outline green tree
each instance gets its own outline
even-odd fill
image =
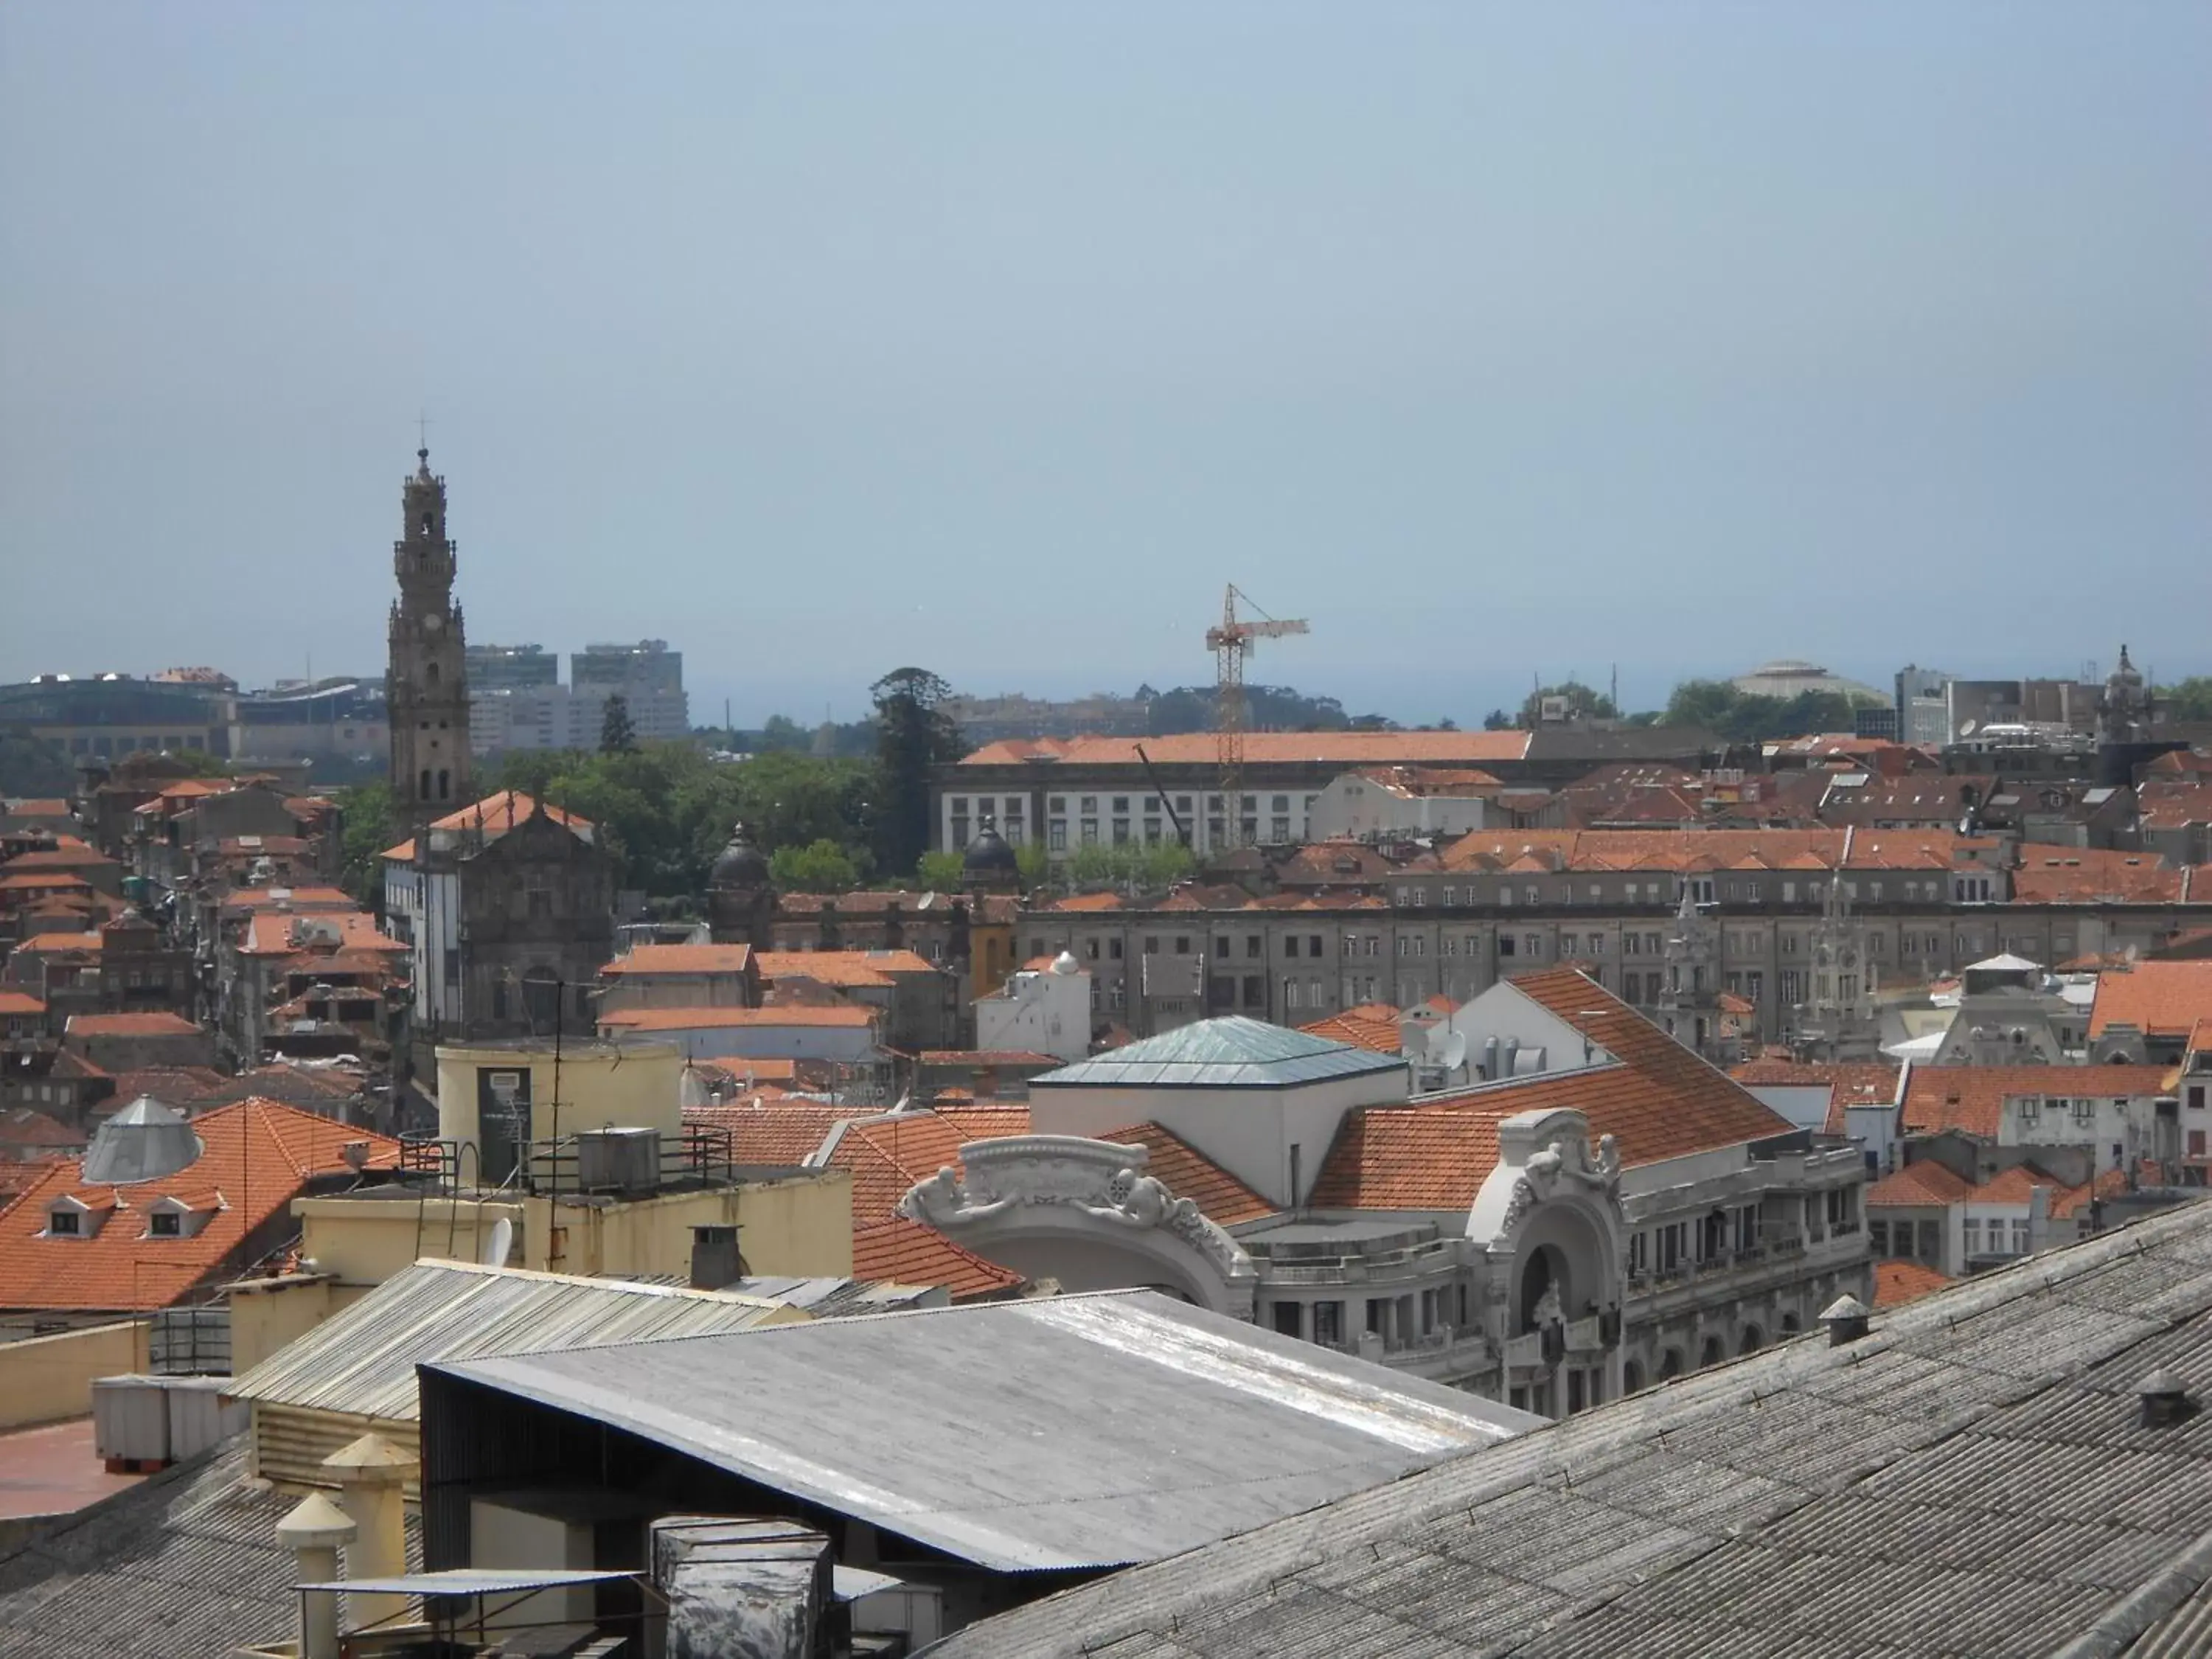
[[[2156,692],[2157,702],[2169,719],[2184,721],[2212,721],[2212,678],[2195,677],[2185,679]]]
[[[1079,847],[1066,862],[1065,872],[1069,883],[1079,890],[1120,889],[1149,892],[1164,890],[1194,874],[1197,865],[1192,852],[1178,842],[1164,841],[1156,845],[1133,842],[1114,845],[1094,843]]]
[[[1514,717],[1502,708],[1492,709],[1484,718],[1483,729],[1488,732],[1512,729],[1515,724]]]
[[[382,871],[381,853],[388,843],[391,793],[386,783],[373,782],[343,789],[337,796],[343,819],[341,886],[358,902],[374,908],[380,900]]]
[[[854,860],[836,842],[823,838],[803,847],[781,847],[770,855],[770,873],[779,890],[802,892],[843,892],[858,886],[860,876]]]
[[[964,874],[964,859],[962,853],[946,850],[925,852],[918,861],[916,873],[918,884],[925,890],[943,892],[957,891],[961,887]]]
[[[601,752],[610,754],[629,753],[636,748],[636,737],[625,697],[618,693],[608,697],[604,704],[599,746]]]
[[[921,668],[904,667],[886,675],[872,688],[878,731],[878,796],[873,838],[878,866],[888,871],[913,870],[930,840],[930,784],[933,769],[958,760],[963,750],[959,730],[943,706],[951,689],[940,677]]]
[[[74,772],[66,751],[59,743],[37,736],[27,728],[16,727],[0,732],[0,796],[55,798],[69,796],[75,786]]]
[[[1026,891],[1036,890],[1047,885],[1050,878],[1051,869],[1048,854],[1042,842],[1025,841],[1015,848],[1017,867],[1023,889]]]

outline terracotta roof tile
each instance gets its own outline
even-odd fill
[[[1907,1134],[1927,1134],[1952,1129],[1989,1140],[1997,1140],[2006,1102],[2024,1096],[2063,1098],[2090,1097],[2155,1096],[2164,1092],[2165,1068],[2156,1066],[1915,1066],[1908,1081],[1900,1125]]]
[[[910,1285],[942,1285],[958,1301],[1012,1291],[1025,1282],[1023,1276],[965,1249],[927,1226],[900,1218],[854,1231],[853,1247],[853,1276],[862,1280]]]
[[[1163,1126],[1147,1121],[1088,1136],[1093,1139],[1116,1144],[1145,1146],[1149,1156],[1145,1172],[1164,1182],[1176,1196],[1190,1199],[1205,1216],[1218,1225],[1228,1227],[1276,1213],[1276,1206]]]
[[[855,951],[766,951],[759,953],[760,971],[771,981],[803,977],[837,988],[887,988],[895,983],[893,975],[933,974],[940,970],[919,954],[909,950]]]
[[[1875,1308],[1884,1310],[1893,1308],[1950,1285],[1955,1281],[1936,1269],[1917,1261],[1886,1259],[1875,1264]]]
[[[603,976],[616,977],[631,974],[672,974],[698,975],[744,973],[755,958],[755,954],[747,945],[641,944],[606,963],[600,970]]]
[[[875,1010],[848,1004],[815,1006],[786,1004],[765,1008],[693,1007],[627,1009],[601,1012],[598,1018],[601,1028],[641,1032],[714,1028],[844,1027],[866,1028],[878,1017]]]
[[[180,1036],[198,1036],[200,1028],[179,1015],[169,1012],[82,1013],[69,1017],[64,1030],[70,1037]]]
[[[47,933],[33,935],[21,940],[15,948],[19,951],[35,954],[50,954],[99,951],[104,945],[104,937],[95,929],[78,933]]]
[[[1612,1134],[1625,1164],[1641,1164],[1788,1133],[1793,1127],[1738,1084],[1690,1052],[1577,969],[1555,969],[1512,980],[1515,988],[1589,1035],[1616,1063],[1484,1085],[1405,1108],[1371,1108],[1347,1114],[1325,1163],[1311,1202],[1319,1207],[1457,1209],[1468,1207],[1496,1160],[1496,1122],[1515,1113],[1566,1107],[1584,1113],[1593,1137]]]
[[[1823,1132],[1835,1135],[1847,1133],[1847,1109],[1852,1106],[1895,1105],[1903,1066],[1896,1062],[1801,1062],[1790,1060],[1762,1059],[1738,1064],[1729,1074],[1747,1087],[1825,1085],[1831,1089],[1831,1099]]]
[[[323,950],[380,952],[395,957],[406,954],[408,946],[380,932],[373,915],[357,909],[317,910],[295,915],[264,908],[250,915],[236,949],[243,955],[279,957]],[[337,936],[334,947],[321,943],[333,933]]]
[[[2020,863],[2013,873],[2014,902],[2027,904],[2176,903],[2184,899],[2184,872],[2166,866],[2156,854],[2070,847],[2061,848],[2030,845],[2022,848]]]
[[[532,816],[540,805],[533,798],[515,790],[498,792],[431,823],[433,831],[480,830],[487,840],[498,838]],[[592,821],[548,804],[544,807],[545,815],[554,822],[580,831],[592,830]],[[401,861],[412,860],[416,845],[411,838],[383,851],[383,859]]]
[[[2212,960],[2137,962],[2127,971],[2108,971],[2100,975],[2088,1031],[2093,1038],[2102,1036],[2112,1024],[2128,1024],[2154,1036],[2186,1037],[2198,1020],[2212,1016]]]
[[[11,989],[0,988],[0,1016],[40,1016],[47,1012],[47,1005],[38,998],[28,994]]]
[[[1763,869],[1817,872],[1840,867],[1854,870],[1948,871],[1966,852],[1990,845],[1944,830],[1875,830],[1702,828],[1687,830],[1486,830],[1471,833],[1447,848],[1443,860],[1447,870],[1616,872]]]
[[[1298,1028],[1304,1032],[1386,1054],[1395,1054],[1401,1051],[1402,1040],[1395,1014],[1388,1022],[1360,1016],[1358,1012],[1346,1012],[1304,1024]]]
[[[311,1175],[337,1175],[348,1170],[340,1151],[348,1141],[368,1141],[373,1167],[390,1167],[398,1161],[398,1144],[359,1127],[258,1098],[204,1114],[191,1123],[204,1148],[198,1160],[167,1179],[118,1188],[84,1188],[78,1159],[58,1160],[0,1216],[0,1308],[84,1311],[146,1310],[167,1306],[201,1286],[250,1233],[288,1207]],[[174,1238],[149,1239],[137,1223],[148,1204],[166,1194],[204,1194],[220,1190],[225,1204],[196,1235]],[[122,1205],[96,1234],[78,1239],[42,1237],[50,1202],[73,1193],[95,1202]]]
[[[745,1103],[728,1103],[686,1108],[682,1115],[684,1124],[726,1129],[731,1133],[732,1158],[739,1164],[775,1167],[799,1165],[816,1154],[836,1125],[881,1110],[874,1106],[839,1106],[813,1101],[773,1098]]]
[[[1864,1189],[1863,1201],[1869,1209],[1890,1206],[1922,1207],[1946,1206],[1964,1200],[1973,1190],[1972,1184],[1941,1164],[1926,1159],[1907,1164]]]

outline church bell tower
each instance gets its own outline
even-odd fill
[[[394,562],[398,593],[390,613],[387,699],[390,731],[390,785],[394,833],[403,838],[470,800],[471,754],[463,616],[452,594],[456,569],[456,545],[447,535],[446,482],[428,469],[427,447],[418,450],[418,469],[403,483],[404,534],[395,544]]]

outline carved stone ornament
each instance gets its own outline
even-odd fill
[[[1608,1201],[1617,1201],[1620,1164],[1616,1139],[1611,1133],[1601,1137],[1594,1154],[1586,1139],[1561,1130],[1528,1157],[1514,1184],[1501,1231],[1510,1235],[1540,1202],[1547,1201],[1562,1191],[1577,1189],[1601,1194]]]
[[[949,1234],[1000,1218],[1023,1206],[1053,1206],[1074,1209],[1115,1228],[1163,1231],[1193,1247],[1226,1278],[1249,1278],[1255,1273],[1249,1257],[1228,1234],[1205,1217],[1193,1200],[1178,1197],[1161,1181],[1143,1172],[1147,1149],[1066,1136],[1032,1135],[970,1142],[961,1149],[966,1178],[947,1166],[909,1189],[898,1204],[899,1213]]]

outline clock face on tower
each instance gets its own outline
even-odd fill
[[[434,611],[425,616],[423,619],[423,626],[426,632],[434,635],[441,631],[444,624],[442,617]]]

